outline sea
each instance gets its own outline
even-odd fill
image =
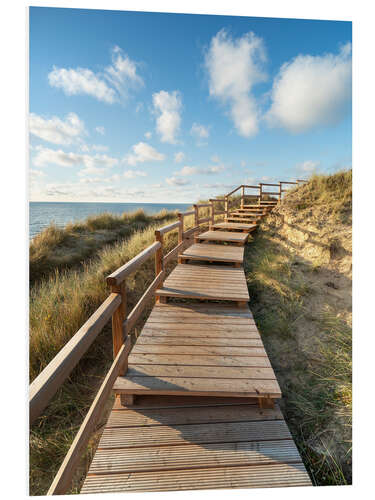
[[[67,223],[72,222],[81,221],[92,215],[97,215],[106,212],[114,214],[121,214],[125,212],[134,212],[135,210],[142,209],[149,215],[157,213],[164,209],[184,211],[189,208],[192,204],[175,204],[163,203],[159,204],[145,203],[106,203],[84,202],[30,202],[29,207],[29,236],[31,240],[34,237],[46,227],[53,222],[59,227],[64,227]]]

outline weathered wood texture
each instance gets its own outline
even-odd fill
[[[281,392],[249,308],[239,310],[232,306],[212,304],[205,305],[171,304],[156,304],[130,355],[127,375],[117,379],[114,389],[117,394],[151,394],[174,395],[280,398]]]
[[[245,276],[243,270],[230,267],[211,265],[179,264],[172,272],[165,281],[163,287],[156,290],[155,295],[167,297],[215,300],[223,300],[243,302],[249,301],[249,296]]]
[[[202,261],[219,262],[236,263],[243,264],[244,248],[231,246],[227,246],[205,243],[198,243],[191,246],[181,254],[179,256],[182,261],[191,260]]]
[[[311,482],[279,408],[269,409],[260,409],[250,400],[243,400],[242,404],[226,399],[225,404],[214,398],[190,398],[191,404],[182,398],[183,404],[178,404],[175,398],[167,398],[159,402],[136,404],[130,408],[116,405],[110,415],[81,492],[88,493],[191,490],[202,489],[278,487],[289,486],[311,486]]]
[[[199,242],[206,242],[210,241],[219,242],[224,242],[232,244],[244,245],[248,239],[248,234],[231,232],[227,231],[208,231],[200,234],[196,239]]]
[[[243,223],[227,222],[221,222],[213,225],[212,228],[214,230],[222,230],[226,231],[231,230],[245,231],[249,233],[254,231],[257,227],[257,224],[247,224]]]

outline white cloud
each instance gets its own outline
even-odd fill
[[[216,165],[205,168],[203,168],[191,166],[184,166],[180,171],[176,172],[176,175],[189,176],[196,174],[198,174],[209,175],[218,173],[224,170],[225,168],[224,166],[220,165]]]
[[[116,93],[114,89],[108,86],[104,80],[97,76],[90,70],[85,68],[70,69],[54,67],[48,76],[49,84],[54,87],[62,89],[66,95],[81,95],[86,94],[96,98],[98,100],[110,104],[114,103],[116,100]]]
[[[298,164],[295,167],[297,171],[302,173],[309,174],[313,173],[319,166],[320,165],[320,161],[313,161],[309,160]]]
[[[351,100],[352,74],[351,47],[349,43],[342,47],[337,55],[329,53],[322,56],[300,55],[291,61],[283,64],[274,82],[271,96],[272,104],[267,116],[270,125],[283,127],[294,133],[303,132],[319,125],[331,125],[340,121],[350,108]]]
[[[172,177],[166,179],[167,184],[174,186],[183,186],[188,184],[191,183],[187,180],[176,177]]]
[[[156,129],[162,140],[160,141],[175,144],[176,142],[176,136],[179,131],[181,120],[180,112],[182,107],[181,95],[176,91],[170,93],[162,90],[162,91],[153,94],[153,104],[155,112],[159,115],[157,118]]]
[[[142,78],[136,72],[137,63],[132,60],[117,46],[112,49],[111,55],[112,59],[112,65],[106,67],[104,73],[95,73],[91,70],[87,68],[58,68],[54,66],[52,71],[48,75],[49,84],[54,87],[62,89],[66,95],[88,95],[93,97],[100,101],[111,104],[127,96],[129,88],[138,88],[144,85]]]
[[[92,146],[91,144],[91,149],[94,151],[101,152],[105,152],[109,150],[108,146],[97,144],[93,144]]]
[[[85,133],[85,128],[84,124],[75,113],[70,113],[62,120],[54,115],[51,119],[46,119],[32,112],[29,117],[29,130],[31,134],[45,141],[56,144],[67,145],[72,143]]]
[[[152,135],[152,132],[148,131],[143,135],[148,139],[151,139]]]
[[[211,161],[215,163],[220,163],[220,157],[218,155],[214,155],[211,157]]]
[[[180,151],[180,152],[175,153],[174,158],[175,163],[180,163],[185,160],[185,155],[184,153]]]
[[[208,138],[210,134],[209,131],[208,127],[206,127],[203,125],[197,123],[193,123],[190,133],[194,136],[201,139],[206,138]]]
[[[107,79],[117,91],[120,96],[124,96],[126,97],[129,87],[135,88],[144,86],[143,80],[137,73],[137,63],[133,61],[124,53],[120,47],[115,46],[112,51],[111,57],[112,59],[112,65],[108,66],[105,71],[105,75]]]
[[[95,131],[101,135],[105,135],[105,127],[103,126],[97,126],[95,129]]]
[[[143,142],[140,142],[132,146],[133,153],[127,155],[124,159],[125,163],[129,165],[134,166],[140,163],[155,161],[161,161],[165,159],[165,155],[159,152],[154,148],[148,144]]]
[[[265,80],[265,76],[261,69],[262,64],[266,59],[262,39],[250,32],[237,39],[232,39],[225,30],[221,30],[212,40],[208,51],[205,57],[205,63],[209,76],[209,94],[224,104],[229,105],[230,115],[239,134],[245,137],[251,137],[258,132],[259,111],[255,99],[251,93],[252,87],[257,83]]]
[[[133,170],[129,170],[124,172],[123,176],[128,179],[133,179],[137,177],[144,177],[148,175],[145,173],[146,172]]]
[[[29,178],[30,184],[34,184],[35,183],[43,177],[45,176],[45,173],[42,171],[34,169],[29,169]]]
[[[102,173],[108,169],[119,163],[117,159],[106,155],[101,155],[97,154],[93,156],[85,154],[81,154],[70,152],[65,152],[61,150],[54,150],[47,148],[39,147],[36,154],[33,159],[33,164],[39,167],[43,167],[47,165],[57,165],[63,167],[83,166],[85,169],[80,171],[80,176],[82,172],[85,174]]]

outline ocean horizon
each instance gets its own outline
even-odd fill
[[[132,212],[139,209],[143,209],[147,215],[151,215],[159,212],[164,209],[184,211],[193,204],[163,203],[129,203],[87,202],[29,202],[29,239],[34,237],[53,222],[59,227],[64,227],[70,222],[74,222],[81,221],[92,215],[96,215],[107,212],[119,215],[125,212]]]

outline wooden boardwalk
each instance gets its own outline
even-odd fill
[[[191,490],[204,489],[310,486],[311,482],[282,415],[277,405],[272,409],[259,409],[256,403],[250,399],[218,398],[188,398],[156,397],[141,397],[132,408],[116,403],[109,417],[82,489],[80,493],[94,493]]]
[[[283,396],[248,304],[250,299],[243,264],[245,244],[257,225],[242,222],[261,219],[276,203],[262,201],[263,185],[259,185],[259,204],[244,205],[244,189],[255,186],[241,186],[225,196],[225,212],[215,212],[214,204],[223,200],[210,200],[210,204],[194,205],[194,210],[178,216],[180,220],[155,231],[156,242],[107,277],[112,293],[33,383],[30,416],[35,419],[106,323],[112,316],[112,326],[114,361],[100,388],[80,429],[47,494],[60,494],[67,491],[74,469],[111,391],[115,393],[116,399],[80,493],[195,490],[202,489],[310,486],[311,482],[276,401]],[[155,256],[155,278],[131,312],[127,311],[125,279],[151,256]],[[153,298],[157,300],[133,347],[129,337],[147,302]],[[163,234],[178,229],[178,245],[167,254],[163,253]],[[228,208],[228,197],[242,187],[241,209],[231,213]],[[194,214],[194,226],[184,232],[184,217]],[[165,266],[173,258],[179,258],[176,267],[166,277]],[[199,208],[211,207],[211,216],[199,218]],[[200,233],[200,225],[208,222],[210,229]],[[224,222],[214,221],[217,214],[225,214]]]

